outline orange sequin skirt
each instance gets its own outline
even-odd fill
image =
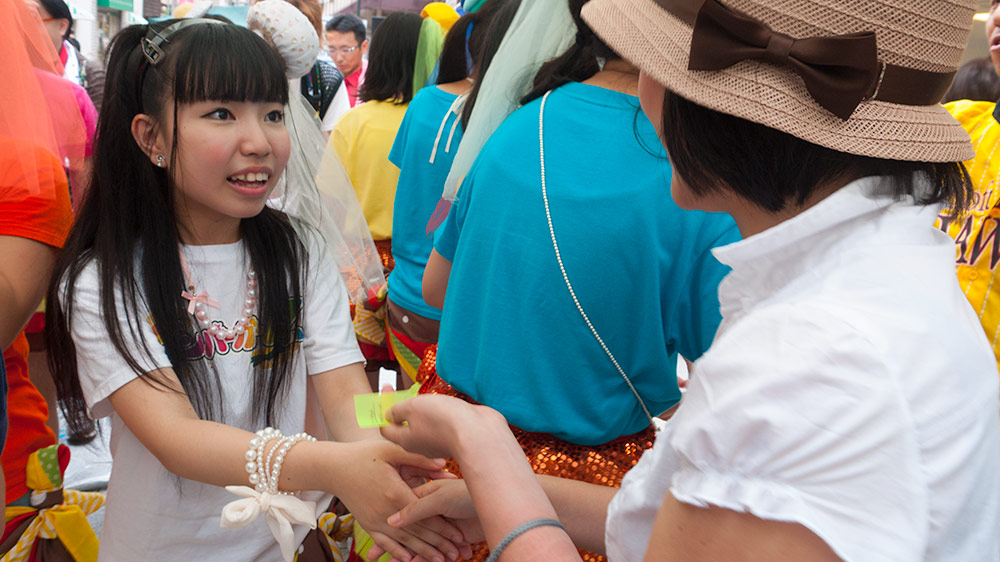
[[[633,435],[623,436],[604,444],[593,446],[579,445],[564,441],[548,434],[528,432],[511,425],[511,430],[521,446],[535,474],[549,475],[618,488],[626,472],[636,465],[643,452],[651,448],[655,437],[655,432],[651,427]],[[427,348],[416,379],[422,383],[420,393],[440,394],[457,397],[471,403],[477,403],[466,395],[456,390],[436,375],[436,358],[437,344]],[[486,560],[489,551],[485,543],[474,545],[474,556],[470,560],[478,562]],[[587,562],[605,561],[605,557],[580,549],[580,556]],[[461,476],[459,468],[453,459],[449,459],[446,467],[449,471]]]
[[[375,246],[383,266],[384,272],[386,276],[393,270],[395,265],[391,250],[391,239],[385,239],[383,240],[378,240],[374,241]]]

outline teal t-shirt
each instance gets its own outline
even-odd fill
[[[527,431],[546,432],[573,443],[593,445],[642,430],[649,423],[636,399],[581,317],[563,280],[553,248],[541,192],[538,127],[540,99],[514,112],[489,139],[467,176],[448,217],[435,236],[435,250],[453,262],[442,317],[437,358],[438,373],[448,384],[506,415],[509,422]],[[670,194],[671,166],[652,126],[639,109],[637,97],[579,83],[570,83],[552,92],[546,104],[544,132],[547,188],[552,221],[567,275],[586,314],[655,416],[680,400],[675,370],[678,353],[694,361],[710,346],[720,320],[717,285],[729,271],[710,254],[711,249],[740,239],[734,223],[728,215],[684,211],[675,205]]]
[[[410,312],[439,321],[442,311],[426,304],[422,295],[422,280],[424,269],[433,246],[433,240],[426,232],[427,224],[442,194],[443,186],[462,137],[461,125],[453,126],[459,117],[449,110],[457,97],[432,85],[420,90],[410,102],[388,157],[400,170],[394,203],[392,251],[395,267],[388,279],[388,297]]]

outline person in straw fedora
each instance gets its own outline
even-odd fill
[[[670,192],[681,207],[730,213],[745,239],[714,251],[733,271],[719,286],[723,320],[711,348],[695,363],[685,398],[654,444],[626,477],[619,492],[532,474],[499,413],[440,396],[421,396],[394,406],[383,434],[410,450],[459,460],[465,481],[436,481],[415,490],[419,500],[388,519],[398,526],[438,513],[457,519],[471,538],[485,537],[502,560],[575,560],[574,543],[617,560],[750,561],[1000,561],[1000,438],[997,370],[990,346],[954,275],[954,243],[932,225],[943,203],[962,213],[970,199],[969,177],[961,163],[973,155],[967,134],[938,102],[957,66],[972,23],[975,1],[825,0],[592,0],[582,14],[602,39],[641,70],[640,101],[670,154],[675,173]]]

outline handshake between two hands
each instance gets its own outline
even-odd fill
[[[374,466],[359,467],[357,484],[351,485],[349,496],[341,498],[375,542],[366,555],[373,562],[387,552],[393,561],[424,562],[453,560],[472,557],[471,545],[485,539],[464,481],[444,470],[445,458],[453,458],[461,462],[464,457],[490,447],[490,441],[481,438],[492,430],[507,430],[506,421],[495,411],[450,397],[435,395],[416,395],[415,389],[356,397],[359,425],[380,426],[382,435],[400,447],[384,443],[373,459]]]

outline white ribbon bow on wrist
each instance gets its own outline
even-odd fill
[[[247,486],[226,486],[226,490],[244,498],[232,501],[222,509],[220,527],[230,529],[243,527],[254,521],[261,512],[265,512],[266,520],[286,562],[292,562],[295,548],[292,524],[304,525],[313,530],[316,526],[316,502],[305,501],[293,495],[275,495],[265,492],[261,493]]]

